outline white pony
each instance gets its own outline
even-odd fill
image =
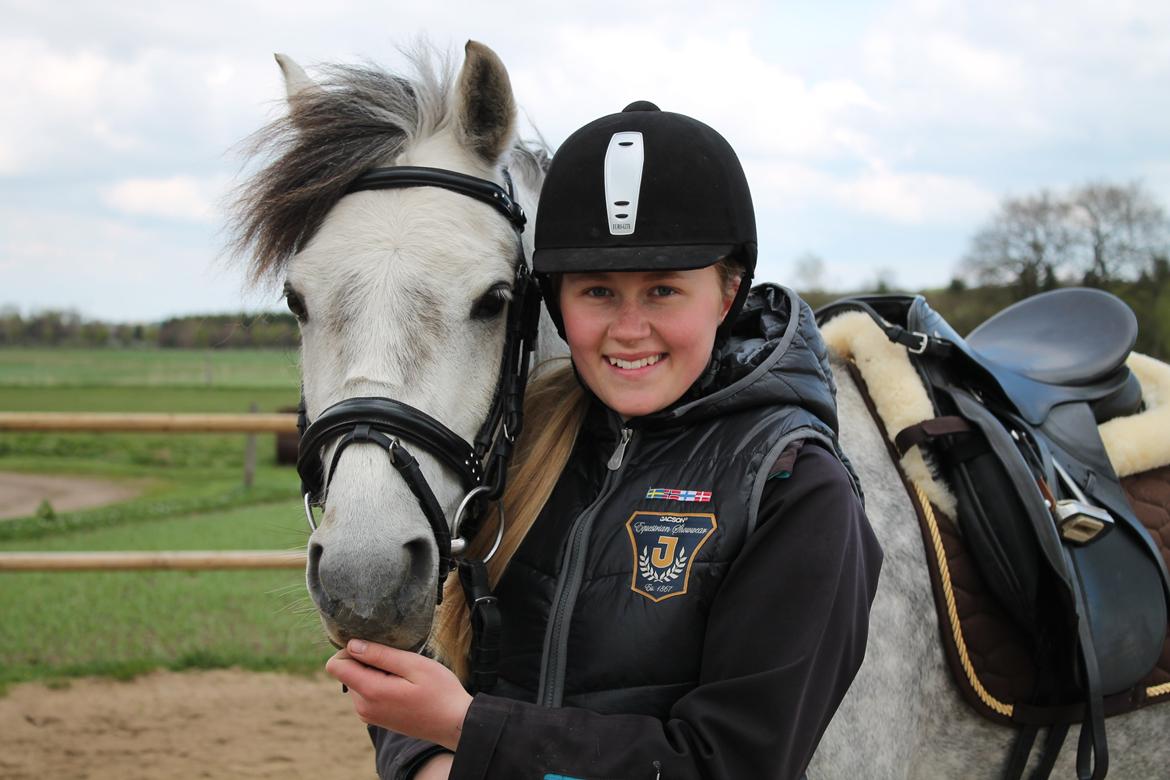
[[[469,441],[488,413],[503,351],[505,302],[516,256],[516,235],[500,213],[468,197],[432,187],[346,193],[347,184],[370,167],[394,165],[434,166],[500,182],[508,167],[531,226],[547,158],[542,149],[514,142],[516,108],[507,74],[494,52],[469,41],[463,66],[454,78],[428,54],[416,57],[417,77],[410,80],[370,68],[333,67],[319,85],[288,57],[277,56],[287,87],[290,115],[257,134],[256,151],[269,151],[271,162],[243,188],[236,219],[237,249],[252,254],[255,278],[284,279],[290,307],[301,321],[303,390],[310,420],[343,398],[381,395],[417,407]],[[868,514],[886,554],[865,663],[809,769],[809,778],[994,778],[1000,774],[1015,732],[981,720],[958,696],[946,670],[916,515],[879,433],[847,372],[837,367],[842,443],[862,478]],[[430,632],[436,595],[437,547],[416,499],[381,448],[346,448],[333,475],[325,513],[309,541],[308,588],[333,643],[357,635],[401,647],[417,647]],[[1170,706],[1108,720],[1113,777],[1167,777]],[[448,519],[464,493],[454,476],[419,448],[414,452]],[[545,349],[563,349],[547,317],[542,320],[541,343]],[[1072,776],[1075,728],[1055,775]],[[523,233],[524,256],[531,257],[531,232]]]
[[[285,79],[290,113],[253,138],[253,151],[270,153],[270,163],[241,190],[235,222],[238,249],[251,252],[255,278],[282,278],[289,304],[301,324],[303,394],[309,420],[345,398],[376,396],[394,399],[428,414],[469,442],[489,412],[503,351],[506,313],[518,254],[513,226],[489,205],[435,186],[347,193],[348,185],[366,170],[381,166],[420,166],[444,169],[501,183],[506,165],[531,224],[548,157],[542,148],[513,142],[516,111],[507,72],[491,49],[470,41],[459,76],[423,53],[415,57],[418,77],[411,81],[373,68],[331,67],[325,84],[316,84],[291,58],[276,55]],[[432,531],[414,496],[386,453],[377,447],[352,446],[344,450],[330,483],[324,516],[309,540],[308,587],[331,641],[339,645],[357,635],[399,647],[418,647],[429,635],[436,599],[437,548]],[[410,447],[447,518],[452,518],[463,493],[454,476],[422,448]],[[525,258],[531,256],[531,229],[522,234]]]

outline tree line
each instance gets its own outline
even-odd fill
[[[0,308],[0,347],[63,347],[86,348],[111,347],[143,347],[209,349],[258,348],[281,348],[296,347],[299,343],[299,332],[295,318],[288,313],[229,314],[174,317],[158,323],[112,323],[84,318],[75,311],[49,310],[23,315],[14,307]]]

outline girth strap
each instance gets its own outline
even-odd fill
[[[1101,780],[1106,776],[1109,762],[1100,671],[1094,646],[1084,594],[1078,570],[1069,564],[1078,581],[1074,593],[1078,621],[1079,657],[1087,695],[1084,716],[1081,724],[1076,761],[1078,780]]]

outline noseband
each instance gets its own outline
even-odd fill
[[[413,187],[440,187],[487,203],[505,215],[517,236],[516,266],[500,373],[490,411],[472,444],[465,440],[442,423],[418,409],[386,397],[347,398],[327,408],[309,424],[303,395],[298,409],[299,451],[297,468],[301,478],[305,509],[310,528],[317,530],[312,507],[323,507],[342,452],[353,443],[374,443],[387,451],[395,468],[403,476],[430,525],[439,550],[438,603],[442,601],[444,582],[481,522],[485,506],[503,496],[508,460],[522,424],[522,402],[528,375],[529,357],[535,345],[539,315],[539,290],[533,282],[524,257],[521,237],[527,218],[515,198],[512,179],[504,168],[505,189],[490,181],[442,169],[404,166],[372,169],[356,179],[346,192]],[[416,461],[403,442],[426,451],[459,477],[464,495],[450,524]],[[460,564],[460,574],[475,621],[477,605],[491,597],[483,564],[496,552],[503,534],[504,517],[501,504],[496,542],[489,553],[473,567]],[[333,442],[337,442],[327,471],[320,455]]]

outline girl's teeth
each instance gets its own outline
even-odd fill
[[[641,368],[649,365],[653,365],[660,360],[661,355],[654,355],[634,361],[627,361],[613,357],[608,357],[610,364],[623,369],[630,370]]]

